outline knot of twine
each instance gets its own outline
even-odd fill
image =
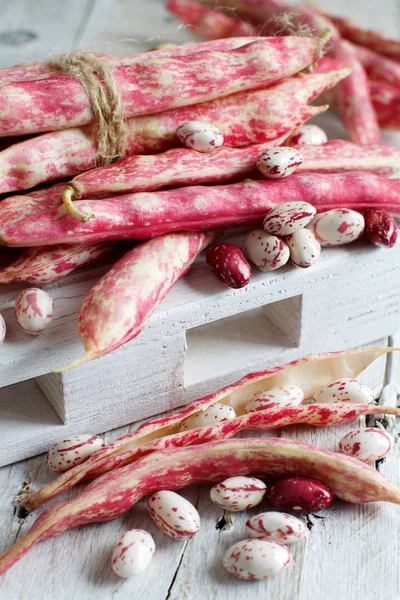
[[[96,164],[100,166],[109,164],[124,156],[126,148],[127,132],[122,113],[121,101],[112,72],[105,62],[94,55],[89,53],[68,52],[54,58],[51,63],[79,81],[87,94],[94,117],[96,142],[98,154]]]

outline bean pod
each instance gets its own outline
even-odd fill
[[[58,472],[66,471],[73,467],[82,463],[98,450],[105,445],[103,440],[100,436],[94,435],[78,435],[62,440],[53,445],[49,451],[47,457],[47,463],[51,470]]]
[[[120,538],[113,552],[111,564],[114,571],[119,577],[126,578],[141,574],[146,570],[155,552],[155,544],[151,535],[146,531],[138,529],[134,529],[127,532]]]
[[[200,528],[200,517],[195,507],[187,500],[175,492],[166,490],[162,490],[153,494],[148,501],[148,508],[150,516],[160,528],[170,537],[177,540],[188,539],[197,534]]]
[[[240,476],[238,477],[231,477],[216,485],[210,490],[210,497],[212,502],[225,509],[235,512],[240,512],[258,505],[264,497],[266,492],[266,487],[265,483],[258,479],[249,477]]]

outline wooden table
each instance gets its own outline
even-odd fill
[[[378,598],[397,600],[400,596],[399,554],[400,532],[399,507],[380,504],[359,507],[336,503],[321,515],[324,519],[315,519],[309,540],[293,548],[293,563],[282,575],[266,582],[238,582],[228,575],[222,567],[222,556],[229,545],[243,538],[245,519],[260,508],[243,515],[233,515],[233,528],[221,532],[215,527],[224,512],[210,503],[208,486],[185,489],[182,494],[196,505],[202,517],[201,533],[188,542],[174,542],[159,532],[147,514],[144,501],[114,522],[84,527],[38,545],[0,581],[0,598],[6,600],[101,600],[105,599],[182,600],[206,599],[231,600],[250,594],[254,600],[269,598],[273,600],[371,600]],[[77,45],[89,49],[127,52],[138,51],[161,41],[187,41],[191,37],[164,13],[160,0],[61,0],[57,1],[3,0],[0,4],[0,65],[4,66],[26,60],[38,59]],[[0,469],[0,495],[1,551],[25,533],[34,517],[21,524],[13,515],[12,499],[23,482],[28,481],[36,488],[52,479],[43,455]],[[113,545],[121,533],[135,527],[142,527],[154,535],[157,551],[150,568],[143,576],[124,581],[114,576],[110,566],[110,556]],[[400,32],[400,13],[397,0],[385,0],[384,6],[374,0],[343,0],[335,2],[326,0],[320,4],[344,14],[356,14],[359,22],[383,29],[394,36]],[[396,399],[400,381],[400,359],[395,355],[379,359],[361,378],[379,393],[385,385],[385,399]],[[301,439],[328,449],[335,449],[338,439],[356,424],[323,430],[295,427],[263,434]],[[381,468],[381,472],[400,485],[400,471],[394,450]],[[129,431],[128,426],[105,434],[105,440],[109,441]],[[376,345],[400,345],[400,339],[380,339]],[[74,497],[79,490],[73,490],[65,497]]]

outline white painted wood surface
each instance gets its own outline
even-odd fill
[[[143,502],[116,521],[83,528],[38,545],[0,581],[0,598],[7,600],[98,600],[135,598],[145,600],[233,600],[251,594],[253,599],[294,600],[335,600],[339,597],[345,600],[397,600],[400,596],[399,564],[399,508],[381,504],[362,507],[337,505],[325,512],[326,520],[316,520],[309,541],[295,549],[293,564],[282,576],[266,582],[248,584],[231,579],[220,564],[225,548],[242,537],[245,515],[234,515],[234,529],[220,533],[214,527],[223,512],[209,502],[207,486],[185,489],[183,494],[198,506],[202,519],[201,533],[188,543],[174,542],[158,532],[146,513]],[[184,373],[179,375],[179,391],[192,386],[187,398],[236,378],[253,366],[278,363],[300,352],[305,339],[314,351],[348,346],[377,339],[394,332],[397,326],[399,249],[393,250],[393,261],[381,252],[351,248],[351,268],[346,257],[350,249],[324,252],[323,261],[311,272],[286,270],[274,275],[257,274],[254,285],[238,293],[220,289],[200,263],[177,287],[160,308],[149,325],[156,335],[162,323],[164,340],[176,333],[181,343],[186,330],[207,321],[211,324],[185,335],[189,346]],[[165,40],[185,41],[191,37],[164,14],[160,0],[57,0],[0,1],[0,65],[35,59],[72,47],[131,52]],[[104,405],[98,404],[85,422],[78,402],[57,405],[60,412],[70,409],[70,425],[64,426],[34,382],[24,382],[0,391],[0,444],[10,436],[14,441],[14,459],[32,451],[32,439],[38,452],[45,435],[50,439],[59,431],[79,432],[90,426],[97,431],[113,411],[112,401],[119,395],[108,378]],[[42,455],[0,470],[0,493],[1,551],[26,531],[32,520],[20,525],[12,513],[12,498],[26,479],[38,488],[52,478]],[[118,580],[108,564],[113,544],[124,530],[142,526],[154,535],[158,552],[147,574],[129,581]],[[373,0],[321,0],[318,4],[344,14],[356,15],[360,24],[378,26],[394,36],[400,34],[400,10],[397,0],[385,0],[384,5]],[[340,436],[353,427],[349,425],[325,430],[296,427],[285,429],[284,435],[333,449]],[[392,392],[398,395],[400,360],[394,356],[388,369],[384,356],[365,373],[366,382],[376,387],[391,386]],[[23,363],[13,371],[7,363],[1,363],[0,377],[15,381],[39,374],[35,355],[45,350],[31,347],[28,362],[21,352],[14,359]],[[395,451],[381,468],[388,477],[400,484],[400,474]],[[231,316],[227,326],[215,320],[269,303],[266,314],[250,313],[242,320]],[[341,295],[339,272],[349,282],[358,278],[349,295]],[[68,279],[83,294],[87,273]],[[158,396],[146,391],[145,401],[151,403],[150,411],[159,412]],[[120,407],[129,412],[129,420],[140,418],[140,412],[128,402]],[[133,356],[141,350],[133,346],[121,350],[117,358]],[[212,297],[212,312],[199,320],[199,312]],[[107,442],[129,431],[129,426],[105,435]],[[338,322],[338,312],[333,310],[340,296],[345,324]],[[36,33],[38,37],[23,44],[20,30]],[[170,407],[183,402],[177,393],[170,394]],[[71,319],[70,327],[73,352],[78,349]],[[67,310],[61,320],[64,338],[69,316]],[[108,365],[106,358],[101,369],[91,365],[97,378]],[[32,359],[36,366],[31,376],[25,369]],[[267,322],[267,345],[260,323]],[[52,350],[47,350],[47,360],[53,361]],[[79,305],[79,291],[72,301]],[[90,401],[91,385],[85,385]],[[62,312],[62,293],[57,308]],[[123,37],[136,40],[121,43]],[[63,349],[65,359],[71,350]],[[95,279],[97,270],[89,270]]]

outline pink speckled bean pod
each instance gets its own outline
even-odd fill
[[[180,145],[176,135],[177,127],[189,120],[199,120],[211,123],[223,131],[226,145],[239,146],[269,141],[286,134],[323,110],[315,107],[308,106],[291,95],[272,89],[236,95],[191,107],[177,109],[149,117],[140,117],[127,120],[128,142],[127,151],[129,155],[160,151]],[[0,181],[0,192],[5,193],[31,187],[49,179],[69,176],[93,168],[96,160],[96,149],[92,139],[91,127],[73,128],[46,134],[14,145],[0,153],[1,176]]]
[[[108,521],[119,516],[129,509],[142,497],[160,489],[176,490],[193,483],[219,481],[230,475],[238,476],[253,473],[261,473],[268,477],[280,478],[300,476],[316,479],[326,484],[335,496],[345,502],[360,503],[383,501],[400,504],[400,489],[374,469],[356,459],[298,441],[279,438],[255,438],[213,442],[192,447],[161,451],[144,458],[138,462],[105,474],[86,487],[84,491],[73,499],[50,507],[39,516],[28,533],[7,550],[0,558],[0,574],[4,574],[16,562],[36,543],[53,537],[71,528],[94,522]]]
[[[34,191],[26,194],[13,196],[8,197],[0,202],[0,229],[3,224],[11,224],[28,216],[35,215],[44,210],[54,208],[62,203],[62,198],[65,185],[61,183],[53,185],[43,189]]]
[[[167,0],[165,8],[184,24],[192,30],[194,34],[205,40],[212,40],[220,38],[226,38],[247,35],[254,36],[258,33],[256,28],[251,23],[247,23],[238,20],[234,17],[199,3],[193,0]]]
[[[70,182],[75,196],[81,198],[92,198],[99,195],[111,195],[155,190],[164,186],[191,185],[210,182],[221,183],[255,175],[255,164],[258,156],[268,148],[280,145],[284,140],[284,136],[270,143],[253,145],[245,148],[236,148],[224,147],[214,153],[203,154],[187,149],[176,149],[154,155],[128,157],[112,165],[89,171],[76,177]],[[383,144],[361,147],[353,143],[341,140],[333,140],[319,146],[293,146],[303,155],[303,163],[297,167],[296,172],[339,173],[354,171],[365,171],[387,176],[392,175],[400,169],[400,150]]]
[[[191,264],[204,247],[216,238],[216,233],[212,232],[197,233],[181,232],[162,236],[136,247],[115,263],[93,288],[82,304],[78,319],[78,332],[86,351],[83,357],[79,358],[62,371],[79,365],[91,360],[112,352],[138,335],[141,331],[156,308],[177,280],[187,271]]]
[[[32,248],[25,250],[19,258],[6,267],[0,270],[0,284],[19,283],[27,283],[39,285],[48,285],[59,281],[68,274],[82,266],[90,265],[110,253],[115,246],[111,243],[101,243],[90,245],[58,245],[47,247]]]
[[[160,112],[182,106],[187,106],[240,92],[264,87],[294,74],[319,59],[321,42],[318,38],[287,37],[266,38],[227,52],[203,51],[177,57],[160,58],[156,56],[135,64],[113,68],[115,82],[120,94],[124,118]],[[10,83],[2,85],[2,101],[0,109],[0,136],[34,133],[85,125],[91,122],[93,118],[89,100],[80,83],[70,75],[60,74],[41,79]]]
[[[232,436],[248,427],[252,429],[278,427],[299,423],[305,423],[318,426],[334,425],[353,419],[371,409],[378,412],[385,411],[387,407],[374,407],[365,404],[355,405],[303,405],[294,407],[274,408],[246,414],[246,407],[249,402],[267,390],[279,385],[290,383],[301,387],[306,398],[311,398],[316,390],[336,378],[342,377],[344,372],[355,378],[378,357],[392,350],[388,348],[367,349],[308,356],[275,368],[249,374],[238,381],[200,399],[193,401],[186,407],[170,415],[151,420],[143,424],[135,431],[119,438],[91,457],[84,465],[80,465],[61,475],[30,496],[27,509],[33,510],[87,477],[95,477],[105,472],[130,463],[144,455],[157,450],[202,443]],[[212,425],[179,433],[184,421],[218,403],[224,403],[233,408],[238,417]],[[389,411],[399,412],[396,408]]]
[[[391,146],[382,144],[376,144],[365,146],[360,146],[351,142],[340,140],[333,140],[318,146],[309,146],[301,145],[292,147],[299,149],[303,157],[303,163],[297,168],[296,173],[306,172],[327,173],[342,173],[354,171],[364,171],[377,174],[383,176],[389,176],[395,174],[400,168],[400,149]]]
[[[303,113],[304,119],[308,119],[314,109],[303,105],[313,100],[321,93],[334,86],[337,82],[348,74],[348,69],[331,70],[327,67],[325,72],[308,75],[302,74],[289,78],[266,90],[234,95],[226,98],[192,106],[180,108],[154,115],[128,119],[127,154],[145,154],[163,151],[177,146],[176,130],[184,122],[195,119],[212,123],[222,131],[227,145],[238,146],[265,142],[267,137],[285,130],[296,117],[296,109]],[[90,126],[81,128],[74,128],[48,133],[14,145],[0,154],[1,175],[0,180],[0,193],[29,188],[50,179],[70,176],[92,169],[96,163],[96,146],[93,139]],[[284,122],[284,115],[290,118],[288,122]],[[288,97],[292,99],[289,106]]]
[[[350,20],[345,18],[333,16],[329,16],[329,18],[337,28],[343,37],[355,43],[368,48],[378,53],[389,57],[398,61],[400,60],[400,41],[392,39],[380,33],[370,30],[364,29]]]
[[[306,201],[316,207],[318,213],[333,208],[346,208],[362,211],[371,207],[384,209],[394,214],[400,214],[400,180],[384,178],[367,172],[353,172],[336,174],[301,173],[279,181],[253,181],[221,186],[192,186],[162,191],[136,193],[99,200],[82,200],[74,203],[81,212],[96,216],[87,223],[81,223],[68,214],[63,206],[43,211],[37,216],[29,216],[14,224],[0,223],[0,244],[12,247],[41,246],[59,244],[92,243],[120,239],[133,239],[142,240],[173,231],[196,231],[242,223],[253,224],[260,223],[270,209],[283,201]]]
[[[400,89],[396,87],[378,81],[370,80],[369,82],[372,101],[379,120],[379,123],[382,128],[387,128],[396,130],[400,130]]]
[[[188,149],[173,149],[161,154],[140,156],[135,155],[122,160],[109,166],[89,171],[74,178],[69,185],[74,196],[81,198],[93,198],[94,196],[120,194],[143,191],[151,191],[166,186],[190,185],[213,182],[221,183],[254,175],[256,160],[260,153],[271,147],[279,146],[287,136],[283,135],[272,142],[241,148],[224,147],[215,152],[204,154]]]
[[[246,37],[239,37],[228,39],[221,39],[205,42],[193,42],[184,44],[170,48],[155,50],[153,55],[161,58],[173,56],[176,57],[195,52],[207,50],[220,51],[228,51],[260,39],[259,36],[248,37],[245,33]],[[48,62],[28,62],[11,67],[0,69],[0,84],[43,78],[60,73],[59,69]],[[96,56],[105,60],[111,65],[119,66],[128,65],[147,60],[149,55],[146,53],[137,54],[130,56],[119,56],[100,53],[92,53]]]
[[[369,78],[374,80],[383,82],[396,87],[400,88],[400,63],[393,60],[366,48],[354,44],[352,46],[358,58],[361,62],[366,71]]]
[[[351,72],[349,76],[338,84],[335,94],[337,99],[340,117],[348,132],[351,139],[356,143],[362,145],[374,144],[379,143],[381,138],[377,116],[373,106],[367,77],[366,73],[351,44],[342,39],[337,45],[335,53],[337,59],[351,67]]]

